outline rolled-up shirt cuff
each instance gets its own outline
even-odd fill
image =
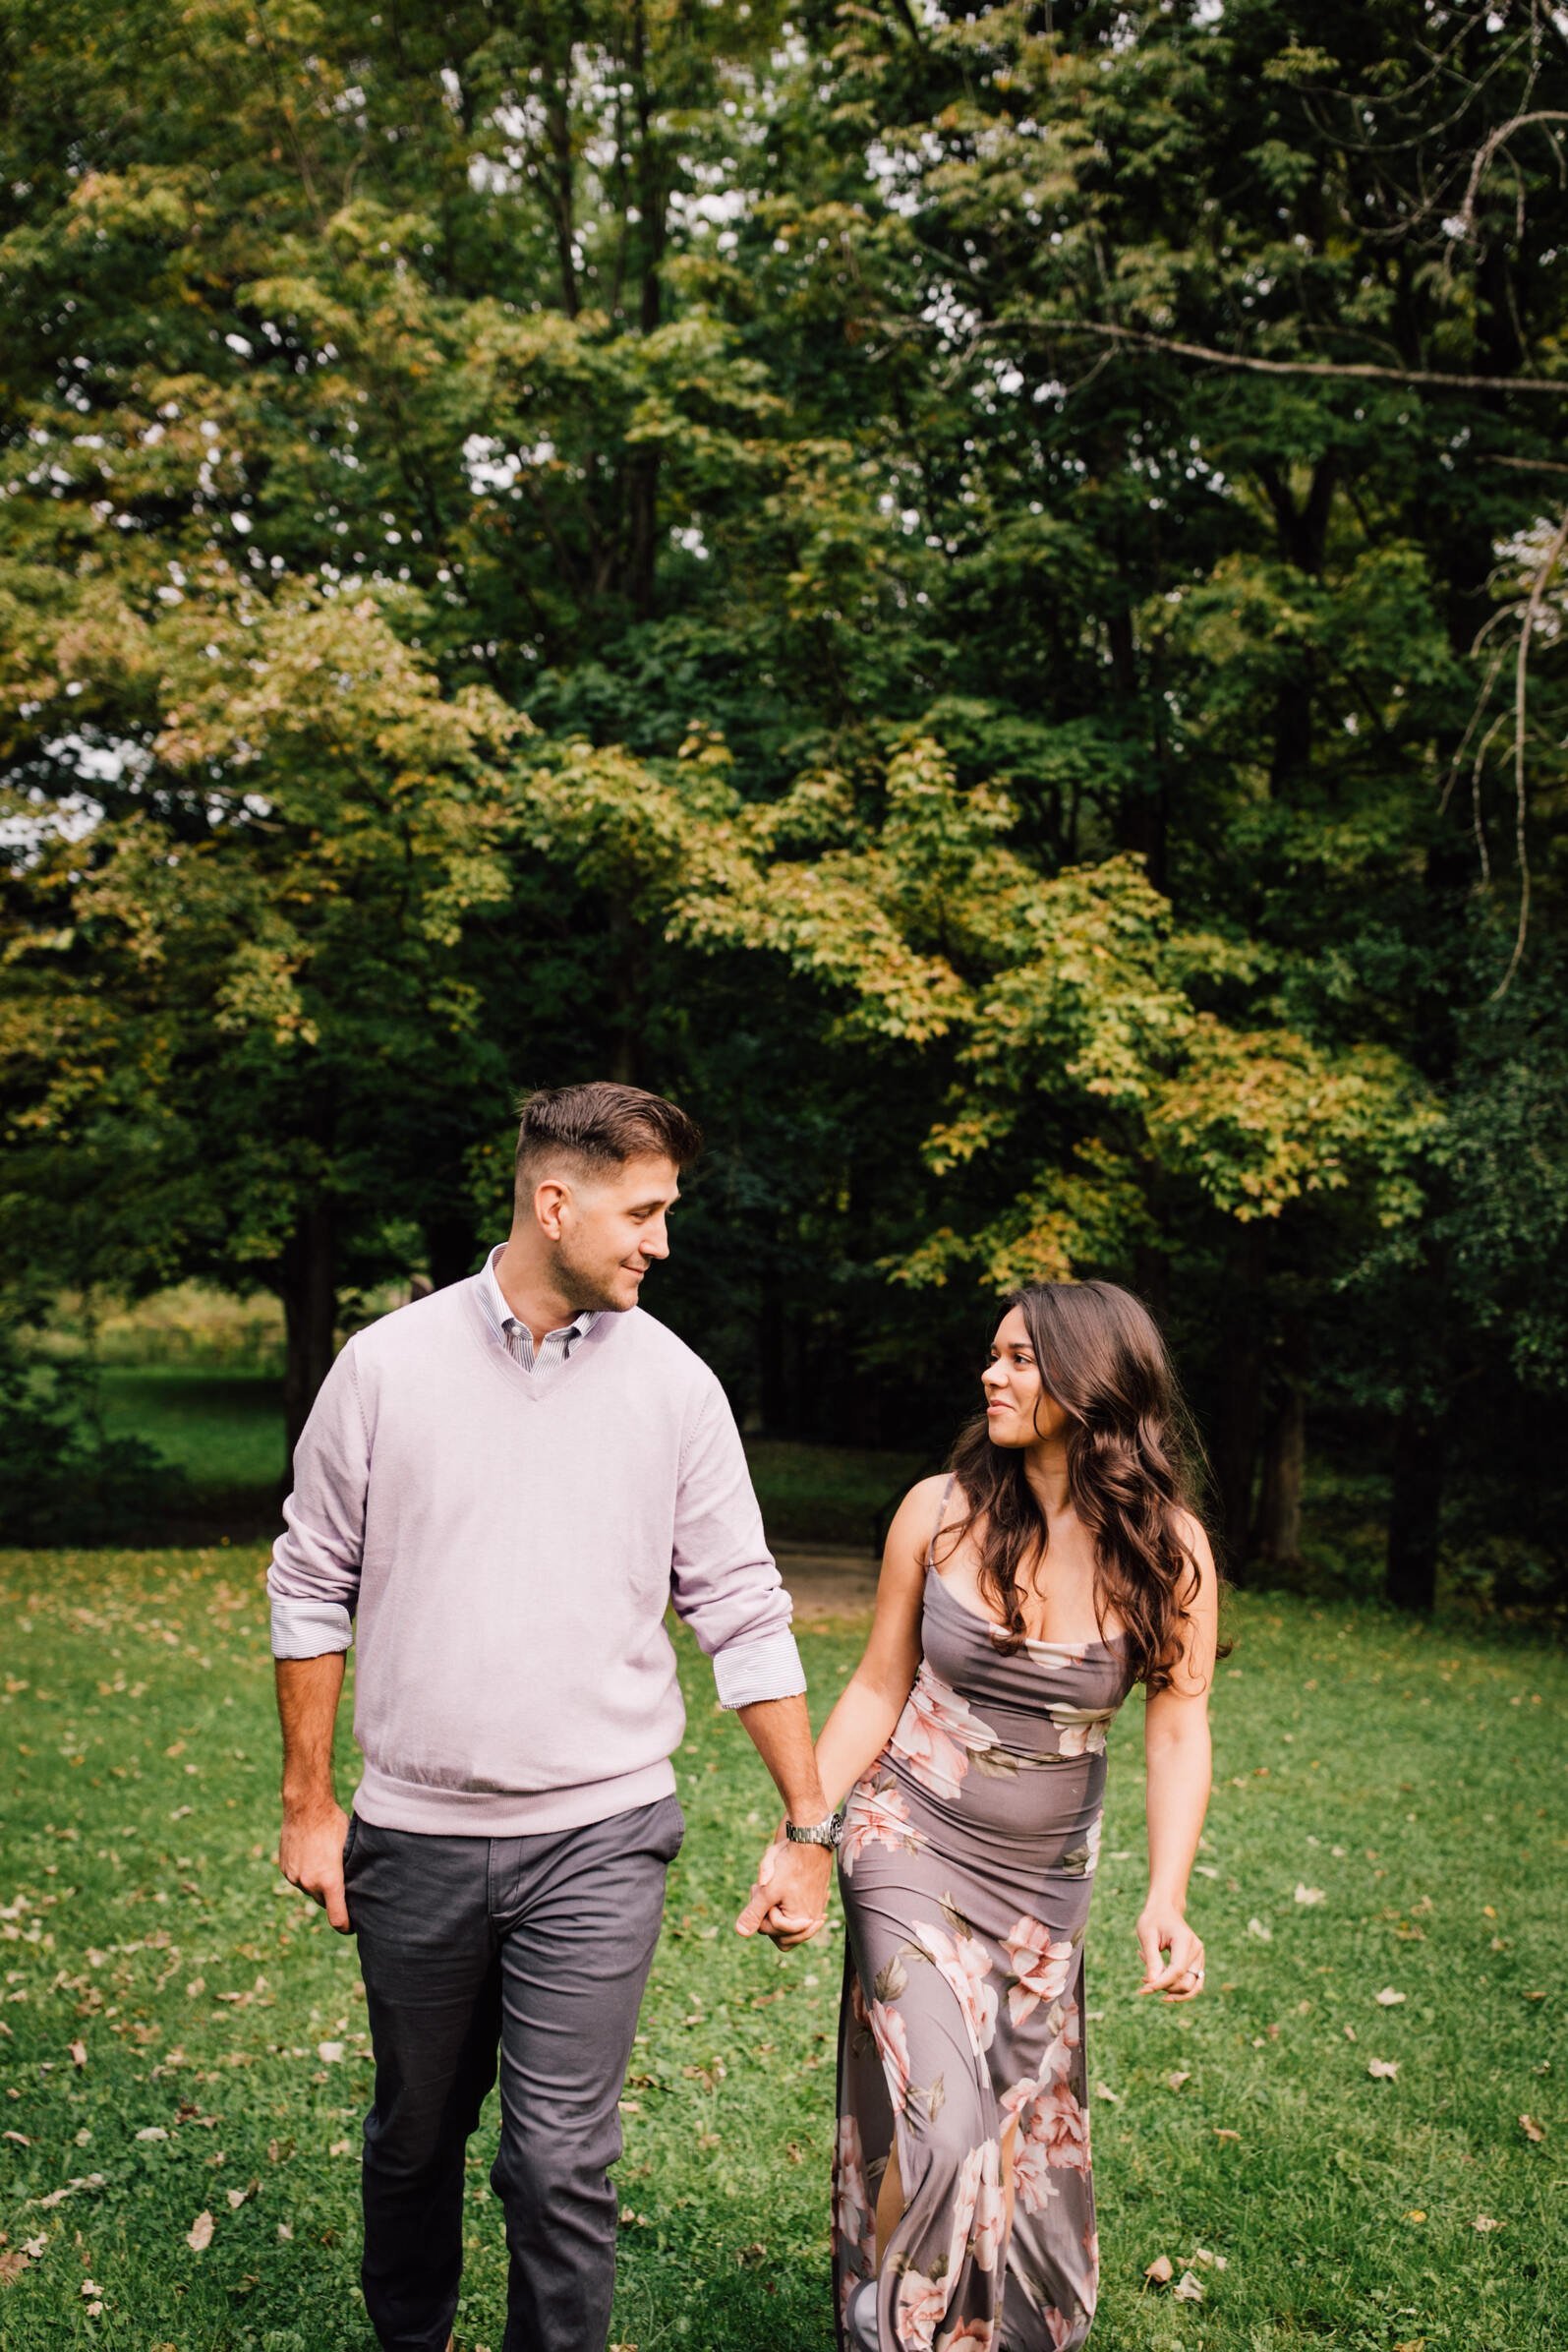
[[[348,1650],[352,1643],[352,1621],[347,1608],[337,1603],[278,1597],[271,1601],[271,1648],[274,1659],[305,1659]]]
[[[807,1684],[797,1647],[791,1632],[784,1629],[748,1642],[731,1646],[716,1653],[712,1661],[720,1705],[728,1711],[762,1701],[804,1694]]]

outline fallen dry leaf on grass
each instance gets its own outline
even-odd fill
[[[1272,1940],[1272,1929],[1255,1916],[1249,1919],[1246,1932],[1256,1940],[1267,1942]]]
[[[334,2063],[341,2062],[344,2056],[345,2046],[341,2040],[322,2040],[317,2046],[317,2054],[323,2063]]]
[[[1173,2091],[1177,2091],[1191,2078],[1188,2071],[1174,2071],[1166,2076],[1167,2087]]]
[[[28,2265],[28,2257],[22,2250],[0,2249],[0,2287],[9,2286],[21,2275]]]
[[[1295,1890],[1295,1900],[1298,1905],[1312,1906],[1322,1903],[1325,1899],[1324,1891],[1299,1882]]]
[[[203,2210],[196,2218],[186,2236],[186,2241],[192,2250],[199,2253],[207,2249],[211,2243],[214,2231],[214,2221],[210,2211]]]
[[[105,2176],[99,2172],[88,2176],[76,2176],[51,2193],[32,2201],[41,2209],[52,2209],[58,2206],[77,2191],[86,2189],[94,2190],[105,2186]]]
[[[1172,2290],[1175,2299],[1195,2303],[1203,2300],[1206,2291],[1202,2283],[1190,2268],[1185,2271]]]
[[[1366,2073],[1373,2078],[1383,2080],[1394,2080],[1398,2073],[1398,2062],[1374,2058],[1368,2061]]]
[[[85,2043],[80,2040],[74,2040],[69,2045],[69,2053],[74,2065],[78,2068],[84,2068],[87,2062],[87,2053]]]
[[[1392,1987],[1385,1987],[1373,1997],[1378,2006],[1387,2007],[1403,2004],[1407,1997],[1404,1993]]]
[[[1483,2212],[1476,2216],[1472,2225],[1476,2231],[1484,2233],[1496,2230],[1504,2225],[1499,2220]]]
[[[1518,2119],[1522,2130],[1529,2141],[1538,2144],[1544,2139],[1544,2131],[1540,2123],[1528,2114],[1522,2114]]]
[[[1158,2284],[1168,2284],[1175,2275],[1174,2266],[1169,2257],[1162,2254],[1146,2267],[1144,2274],[1145,2278]]]
[[[1427,2217],[1424,2209],[1416,2208],[1408,2210],[1405,2215],[1406,2220],[1414,2224],[1423,2224]]]

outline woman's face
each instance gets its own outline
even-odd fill
[[[1068,1414],[1043,1384],[1021,1309],[1012,1308],[1001,1323],[992,1343],[982,1384],[986,1399],[988,1434],[993,1444],[1006,1447],[1023,1447],[1060,1437],[1068,1424]]]

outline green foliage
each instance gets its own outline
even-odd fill
[[[0,1237],[68,1284],[150,1288],[198,1272],[283,1299],[296,1426],[344,1293],[397,1275],[465,1271],[505,1206],[504,1109],[512,1088],[608,1070],[688,1097],[717,1147],[680,1314],[770,1427],[901,1444],[952,1425],[953,1394],[929,1368],[972,1337],[993,1284],[1031,1272],[1131,1276],[1174,1312],[1215,1442],[1235,1550],[1289,1561],[1262,1502],[1296,1407],[1370,1413],[1395,1469],[1392,1519],[1441,1481],[1482,1387],[1500,1439],[1560,1393],[1562,1225],[1545,1200],[1546,1277],[1520,1281],[1532,1154],[1495,1144],[1562,1061],[1563,558],[1553,466],[1568,243],[1552,124],[1568,103],[1563,31],[1539,1],[1437,25],[1398,0],[1334,0],[1303,30],[1281,0],[1175,7],[678,9],[589,0],[401,21],[363,6],[166,13],[27,3],[3,35],[12,102],[0,130],[0,284],[13,325],[0,391],[0,754],[5,758]]]
[[[0,1539],[7,1543],[92,1543],[166,1513],[181,1492],[180,1476],[140,1434],[108,1434],[100,1417],[93,1375],[87,1368],[43,1356],[22,1344],[14,1330],[0,1325],[0,1424],[5,1430],[5,1472],[0,1484]]]

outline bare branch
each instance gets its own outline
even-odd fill
[[[1468,187],[1458,216],[1465,237],[1475,234],[1475,213],[1481,183],[1494,154],[1524,129],[1542,124],[1568,124],[1568,111],[1544,109],[1516,116],[1493,131],[1478,150],[1473,162]],[[1559,176],[1561,171],[1561,159],[1559,154]]]
[[[1305,377],[1318,380],[1384,382],[1418,389],[1538,393],[1558,398],[1568,397],[1568,376],[1558,380],[1517,376],[1504,377],[1420,370],[1353,362],[1280,361],[1222,351],[1105,322],[1070,321],[1037,322],[1012,319],[998,323],[991,332],[1022,329],[1047,334],[1085,334],[1138,348],[1161,351],[1226,370],[1279,377]]]
[[[1526,765],[1528,673],[1530,649],[1547,592],[1568,543],[1568,512],[1565,512],[1536,572],[1521,621],[1515,669],[1513,764],[1515,787],[1515,839],[1520,870],[1520,909],[1514,948],[1506,971],[1488,1001],[1496,1002],[1508,991],[1522,959],[1528,931],[1531,898],[1531,874],[1528,855]]]
[[[1506,650],[1493,653],[1490,664],[1462,739],[1450,764],[1438,804],[1438,816],[1445,814],[1456,783],[1468,755],[1472,740],[1488,708],[1492,691],[1506,658]],[[1471,650],[1473,654],[1479,651],[1484,637],[1499,616],[1494,616],[1478,637]],[[1484,742],[1489,744],[1491,736],[1489,732]]]
[[[1485,760],[1495,737],[1506,722],[1506,713],[1500,713],[1486,733],[1478,749],[1472,768],[1472,823],[1483,884],[1489,887],[1491,878],[1490,855],[1485,834],[1481,798],[1481,778]]]

